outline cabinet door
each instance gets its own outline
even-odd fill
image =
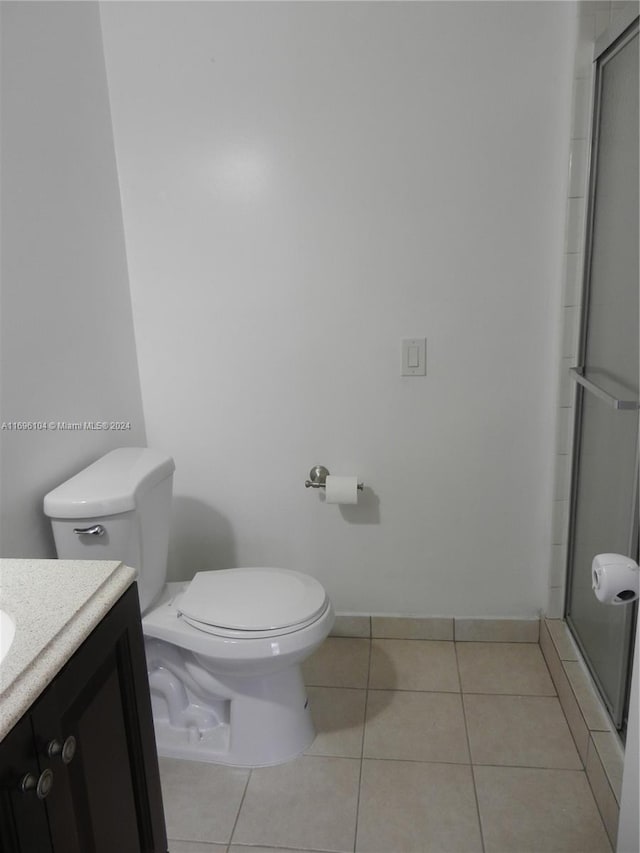
[[[56,777],[54,787],[46,802],[54,850],[63,853],[165,853],[167,847],[137,593],[135,586],[130,588],[79,649],[34,707],[32,716],[39,754],[43,759],[75,738],[75,752],[67,764],[60,753],[48,759]]]
[[[31,774],[31,781],[37,780],[40,776],[33,740],[33,734],[30,719],[28,715],[18,723],[0,744],[0,850],[4,853],[51,853],[52,849],[44,801],[38,798],[35,790],[21,791],[21,784],[27,774]]]

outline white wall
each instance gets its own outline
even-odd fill
[[[245,564],[284,565],[312,573],[325,584],[339,611],[462,616],[529,616],[545,606],[551,536],[552,472],[564,218],[575,7],[557,3],[150,3],[102,4],[102,23],[129,263],[133,308],[149,444],[174,454],[177,466],[171,576],[189,578],[198,568]],[[326,464],[333,473],[357,473],[369,487],[357,509],[329,506],[302,485],[313,464]],[[427,336],[428,365],[426,378],[400,377],[400,339]]]
[[[42,498],[51,488],[114,446],[145,443],[117,177],[98,10],[95,3],[1,3],[2,18],[2,265],[1,422],[43,422],[131,421],[131,431],[0,431],[1,468],[1,555],[27,557],[55,556],[49,525],[42,512]]]

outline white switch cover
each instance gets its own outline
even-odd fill
[[[422,376],[426,375],[426,338],[412,339],[402,339],[402,371],[401,375],[410,376]]]

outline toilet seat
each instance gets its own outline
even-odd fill
[[[279,636],[301,630],[319,619],[329,606],[325,589],[313,577],[297,572],[279,568],[251,567],[197,573],[182,595],[175,599],[174,605],[181,619],[198,630],[209,634],[236,639],[263,638]]]

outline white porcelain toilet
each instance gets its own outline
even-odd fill
[[[279,568],[255,567],[198,572],[190,583],[165,583],[170,509],[174,466],[173,459],[148,448],[122,448],[112,451],[45,496],[43,509],[51,521],[59,559],[117,559],[136,569],[158,752],[162,755],[239,766],[264,766],[285,762],[307,749],[315,735],[299,664],[325,640],[334,622],[334,610],[321,583],[306,574]]]

